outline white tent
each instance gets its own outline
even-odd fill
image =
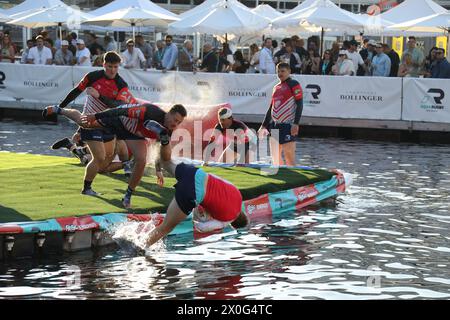
[[[447,10],[431,0],[406,0],[397,6],[381,14],[380,17],[385,20],[389,21],[395,24],[401,23],[421,18],[435,14],[443,13],[447,12]]]
[[[9,9],[5,10],[5,14],[6,14],[10,16],[19,13],[31,10],[38,10],[44,8],[48,8],[53,7],[58,5],[62,5],[67,6],[60,0],[25,0],[24,2]]]
[[[259,33],[270,25],[270,20],[254,13],[249,8],[244,7],[235,0],[222,0],[212,6],[185,17],[180,20],[169,25],[169,33],[187,35],[185,34],[202,33],[216,35],[232,34],[239,35]]]
[[[1,11],[0,14],[0,22],[5,22],[10,20],[10,17]]]
[[[445,12],[431,15],[413,20],[393,25],[389,27],[389,29],[398,30],[402,30],[411,32],[426,33],[443,33],[450,29],[450,12]]]
[[[283,14],[275,9],[271,6],[266,4],[261,4],[263,5],[259,5],[255,8],[250,10],[253,12],[268,19],[273,20],[282,16]]]
[[[308,0],[304,1],[292,9],[286,12],[285,14],[289,14],[293,12],[299,11],[311,6],[317,0]]]
[[[63,24],[68,26],[70,28],[76,28],[84,21],[92,17],[91,16],[83,12],[63,4],[64,5],[57,5],[49,8],[45,8],[41,10],[30,10],[32,13],[13,20],[7,23],[10,24],[17,25],[29,28],[35,28],[55,26],[59,26],[60,34],[60,38],[62,38],[62,30],[61,28]]]
[[[131,26],[133,33],[133,40],[135,37],[135,26],[167,26],[169,22],[177,21],[179,18],[164,13],[149,11],[148,10],[136,7],[127,7],[99,16],[95,17],[86,21],[87,24],[94,25],[118,27],[124,27]]]
[[[168,16],[172,16],[174,19],[179,17],[175,14],[155,4],[149,0],[115,0],[110,3],[104,6],[90,12],[91,16],[97,17],[123,9],[127,8],[134,7],[149,11],[155,13],[159,13]]]

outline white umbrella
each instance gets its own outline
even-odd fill
[[[95,17],[86,21],[87,24],[104,26],[121,27],[131,26],[133,29],[133,40],[135,36],[135,32],[134,28],[137,26],[167,26],[169,22],[180,20],[172,15],[174,14],[168,15],[162,12],[156,12],[150,11],[137,7],[127,7],[99,16]]]
[[[244,7],[235,0],[223,0],[212,6],[187,16],[176,22],[169,24],[169,33],[178,34],[184,34],[201,33],[217,35],[230,34],[239,35],[250,34],[259,32],[269,26],[270,20],[254,13],[248,8]]]
[[[19,13],[31,10],[39,10],[43,8],[48,8],[59,5],[62,5],[67,6],[60,0],[26,0],[20,4],[6,10],[5,11],[4,13],[10,16]]]
[[[345,31],[353,29],[361,30],[365,25],[355,17],[355,15],[340,8],[332,2],[328,0],[317,0],[310,6],[301,10],[292,12],[274,20],[272,23],[273,28],[279,28],[296,27],[304,29],[304,28],[313,26],[322,28],[321,37],[320,51],[322,54],[323,42],[323,37],[326,29],[332,31],[334,30],[339,31]]]
[[[413,20],[397,24],[392,25],[387,29],[397,30],[401,30],[413,32],[424,33],[437,33],[441,32],[448,31],[450,27],[450,12],[445,12],[431,15]]]
[[[204,11],[204,10],[212,7],[223,1],[224,0],[207,0],[205,1],[199,5],[195,6],[194,8],[184,12],[180,14],[180,18],[184,18],[193,14],[195,14]],[[237,0],[235,4],[235,5],[244,8],[244,9],[248,9],[249,8]]]
[[[59,26],[60,36],[62,40],[62,24],[67,25],[71,28],[73,28],[72,24],[79,24],[86,20],[91,18],[90,15],[63,4],[64,5],[57,5],[49,8],[45,8],[41,10],[37,11],[32,10],[31,9],[32,13],[13,20],[7,23],[9,24],[18,25],[29,28],[35,28],[55,26]]]
[[[273,20],[282,16],[283,14],[275,9],[271,6],[266,4],[261,4],[263,5],[259,5],[255,8],[251,10],[253,12],[268,19]]]
[[[172,16],[174,19],[179,17],[175,14],[155,4],[149,0],[116,0],[104,6],[90,12],[94,17],[98,17],[106,14],[114,12],[118,10],[127,8],[132,7],[141,8],[139,9],[150,11],[150,12],[163,14],[167,16]]]

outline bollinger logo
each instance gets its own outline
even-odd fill
[[[427,92],[427,93],[424,97],[421,102],[421,106],[420,107],[428,112],[436,112],[439,110],[443,110],[444,108],[443,101],[445,97],[445,93],[442,89],[436,88],[430,88]]]

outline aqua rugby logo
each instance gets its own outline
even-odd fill
[[[304,95],[303,100],[304,104],[310,107],[313,107],[321,104],[320,97],[322,90],[320,86],[316,84],[309,84],[304,88],[306,89],[303,93]]]
[[[4,89],[7,87],[4,84],[5,79],[6,81],[6,76],[4,72],[0,71],[0,89]]]
[[[428,112],[437,112],[440,110],[444,110],[445,106],[444,107],[443,101],[445,97],[445,93],[442,89],[436,88],[430,88],[427,92],[427,93],[424,97],[421,102],[420,108],[425,110]]]

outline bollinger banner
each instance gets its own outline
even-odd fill
[[[292,77],[299,81],[303,89],[304,115],[313,117],[355,119],[426,121],[445,123],[450,123],[450,101],[445,97],[450,88],[450,80],[441,80],[410,78],[350,77],[296,75]],[[171,72],[132,70],[120,68],[120,74],[128,84],[131,91],[135,97],[158,104],[167,105],[178,103],[189,105],[216,105],[229,103],[236,114],[264,115],[269,107],[273,88],[278,81],[276,75],[251,74]],[[79,83],[85,74],[101,68],[85,67],[41,66],[0,63],[0,99],[2,107],[12,105],[27,108],[40,109],[47,104],[58,104]],[[84,93],[76,99],[74,104],[83,106],[85,98]]]
[[[402,115],[403,120],[412,121],[439,122],[440,123],[450,123],[450,81],[441,79],[405,78],[403,82],[404,90],[403,112]]]

